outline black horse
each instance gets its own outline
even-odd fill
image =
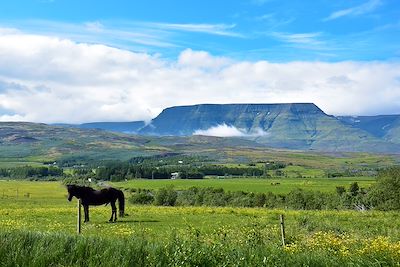
[[[99,205],[111,203],[112,211],[110,222],[116,221],[117,217],[117,209],[115,204],[117,199],[119,203],[119,209],[120,217],[124,217],[124,210],[125,200],[124,195],[122,191],[114,188],[107,188],[99,190],[92,189],[94,188],[75,185],[67,185],[68,195],[68,201],[71,201],[74,196],[82,201],[80,202],[84,208],[84,212],[85,218],[84,222],[89,222],[89,205]]]

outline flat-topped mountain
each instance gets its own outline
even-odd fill
[[[400,148],[364,130],[345,123],[333,116],[327,115],[313,103],[290,103],[288,104],[205,104],[189,106],[178,106],[165,109],[145,127],[140,130],[138,134],[153,135],[170,135],[177,136],[198,134],[211,135],[220,129],[234,130],[235,135],[244,138],[251,139],[268,146],[295,149],[310,149],[332,151],[357,151],[394,152]]]
[[[206,130],[212,127],[225,124],[230,126],[234,126],[247,132],[251,132],[260,129],[266,129],[270,128],[277,117],[287,114],[293,114],[312,116],[318,115],[326,116],[326,114],[315,105],[310,103],[296,103],[292,104],[204,104],[189,106],[178,106],[165,109],[148,125],[138,132],[142,134],[165,135],[191,135],[199,130]]]

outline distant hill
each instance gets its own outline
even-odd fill
[[[143,121],[134,121],[132,122],[95,122],[79,124],[64,124],[60,123],[56,124],[52,124],[55,126],[58,126],[74,128],[91,129],[97,129],[115,132],[119,132],[123,133],[134,134],[138,132],[138,130],[145,126],[145,122]]]
[[[168,136],[184,136],[199,133],[207,134],[207,130],[221,126],[234,127],[240,133],[242,138],[246,138],[271,147],[294,149],[310,149],[324,151],[359,151],[382,152],[398,152],[400,146],[392,144],[389,140],[384,140],[363,129],[355,127],[336,118],[326,114],[313,103],[291,103],[287,104],[205,104],[189,106],[178,106],[165,109],[149,124],[140,130],[138,134]]]
[[[246,148],[256,149],[261,148],[265,148],[265,146],[250,140],[235,138],[225,138],[206,136],[193,136],[183,137],[173,136],[165,137],[143,136],[119,133],[95,129],[87,129],[75,128],[70,126],[66,127],[48,125],[39,123],[19,122],[0,122],[0,162],[29,162],[60,161],[69,162],[72,164],[82,162],[95,162],[111,160],[127,160],[133,157],[142,156],[161,155],[171,153],[185,153],[199,155],[204,154],[208,157],[217,158],[221,158],[213,155],[218,154],[222,148],[226,149],[231,148],[237,149]]]
[[[52,159],[58,159],[67,155],[71,156],[85,156],[105,160],[120,159],[127,159],[138,154],[153,154],[151,149],[147,150],[146,144],[150,142],[151,138],[147,137],[123,134],[93,129],[84,129],[69,127],[52,126],[39,123],[17,122],[0,122],[0,158],[4,159],[14,159],[19,160],[27,157],[31,160]]]

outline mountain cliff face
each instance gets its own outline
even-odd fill
[[[327,116],[318,107],[313,104],[304,103],[294,104],[205,104],[189,106],[181,106],[168,108],[162,111],[160,115],[153,119],[149,125],[139,132],[143,134],[168,135],[191,135],[198,130],[205,130],[220,125],[224,124],[236,127],[250,132],[256,129],[269,129],[277,118],[285,116],[287,117],[291,114],[296,114],[299,116],[316,116],[320,115]],[[291,118],[294,123],[295,118]]]
[[[379,115],[375,116],[341,116],[337,118],[344,123],[353,127],[361,129],[369,133],[374,136],[390,142],[400,144],[400,115]]]
[[[242,138],[247,138],[272,147],[296,149],[310,149],[332,151],[362,151],[385,152],[396,152],[400,147],[378,137],[365,130],[343,122],[335,117],[326,114],[313,103],[292,103],[288,104],[207,104],[188,106],[182,106],[167,108],[148,125],[140,130],[138,134],[155,135],[179,135],[190,135],[198,133],[207,134],[207,130],[214,129],[224,125],[228,127],[236,129]]]

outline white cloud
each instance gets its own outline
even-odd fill
[[[0,115],[0,120],[21,120],[39,122],[66,122],[150,120],[164,108],[176,105],[186,105],[202,103],[265,103],[314,102],[327,113],[340,115],[345,114],[359,115],[385,113],[400,113],[400,62],[341,62],[335,63],[307,62],[272,63],[265,61],[248,62],[213,56],[204,51],[184,50],[176,61],[163,59],[156,55],[137,53],[96,44],[77,43],[70,40],[22,33],[18,31],[0,29],[0,110],[6,110],[7,114]]]
[[[100,43],[116,47],[134,49],[137,51],[147,51],[154,47],[161,48],[169,48],[179,46],[173,42],[170,37],[171,33],[167,31],[159,30],[150,27],[145,23],[135,22],[125,23],[93,21],[89,21],[84,23],[71,23],[41,20],[22,20],[14,23],[19,28],[23,29],[27,32],[45,36],[55,36],[66,39],[72,39],[81,43]]]
[[[171,48],[181,47],[182,42],[187,44],[188,40],[183,37],[190,35],[191,39],[195,34],[201,34],[214,35],[224,37],[231,37],[244,38],[244,35],[234,31],[236,24],[222,24],[170,23],[135,21],[104,20],[100,21],[89,21],[82,23],[71,23],[34,19],[36,20],[22,20],[12,23],[15,27],[23,29],[27,32],[47,36],[55,36],[63,38],[70,39],[83,43],[100,43],[119,48],[145,52],[150,51],[159,51],[155,48]],[[0,33],[6,29],[0,27]]]
[[[244,132],[233,126],[231,126],[224,124],[220,124],[222,125],[215,126],[205,130],[197,130],[192,134],[195,135],[204,135],[208,136],[227,137],[241,137],[245,135],[245,132]]]
[[[222,124],[209,128],[205,130],[203,130],[199,129],[194,132],[193,135],[204,135],[208,136],[227,137],[254,137],[265,136],[268,134],[260,128],[255,129],[251,131],[247,131],[244,129],[240,129],[231,125],[228,125],[224,123]]]
[[[191,49],[186,49],[179,55],[178,62],[179,65],[184,66],[204,68],[214,69],[223,67],[228,65],[233,62],[227,58],[221,57],[216,57],[209,54],[208,52],[204,51],[194,51]]]
[[[184,24],[170,23],[142,23],[148,27],[159,28],[159,29],[179,31],[196,32],[205,33],[215,35],[227,36],[232,37],[243,37],[242,34],[231,31],[236,25],[234,24],[192,24],[188,23]]]
[[[85,25],[87,30],[95,32],[101,32],[105,30],[105,29],[104,25],[100,22],[98,21],[95,21],[91,22],[87,22],[83,25]]]
[[[326,18],[323,20],[326,21],[337,19],[346,16],[357,16],[365,14],[373,11],[382,4],[381,0],[370,0],[358,6],[353,7],[346,9],[336,11],[331,14]]]
[[[273,32],[271,35],[276,38],[280,40],[285,42],[297,44],[314,45],[320,45],[324,43],[317,38],[321,36],[321,32],[303,33],[299,33],[293,34],[289,33]]]

